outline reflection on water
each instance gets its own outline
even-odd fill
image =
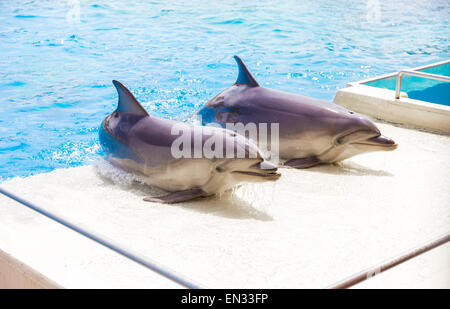
[[[449,55],[449,23],[450,3],[446,0],[418,1],[379,1],[379,12],[362,0],[330,1],[325,0],[285,1],[276,4],[272,1],[124,1],[115,0],[102,2],[41,0],[37,1],[0,1],[0,180],[19,175],[24,176],[57,168],[82,165],[96,160],[101,151],[98,146],[97,129],[103,118],[115,108],[116,96],[111,80],[120,80],[131,89],[152,115],[185,120],[210,98],[234,83],[237,73],[232,56],[237,53],[244,59],[261,85],[329,100],[348,82],[444,59]]]

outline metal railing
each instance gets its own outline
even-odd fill
[[[190,279],[166,267],[151,260],[150,259],[130,250],[129,248],[125,248],[121,245],[97,233],[79,225],[73,223],[69,220],[59,215],[53,213],[26,200],[0,187],[0,193],[31,209],[60,224],[117,253],[166,278],[186,288],[195,289],[203,288],[202,286]]]
[[[445,244],[450,241],[450,232],[442,235],[435,239],[421,245],[413,249],[411,249],[399,255],[370,268],[355,274],[343,280],[328,287],[330,289],[346,289],[351,287],[361,282],[371,278],[383,272],[407,261],[416,257],[437,247]]]
[[[400,98],[401,82],[403,76],[406,75],[414,76],[419,77],[426,78],[443,81],[448,82],[450,82],[450,77],[445,76],[441,75],[427,73],[416,71],[409,71],[406,70],[398,72],[397,77],[396,85],[395,98],[398,99]]]

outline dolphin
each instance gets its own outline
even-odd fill
[[[239,73],[236,83],[217,95],[198,111],[203,125],[214,123],[224,127],[229,123],[233,124],[240,123],[246,125],[252,123],[258,125],[263,123],[268,124],[279,123],[279,158],[284,161],[284,165],[295,168],[305,168],[317,165],[321,163],[332,163],[343,160],[358,154],[373,151],[387,151],[397,149],[397,144],[391,139],[382,135],[376,125],[367,118],[330,102],[296,94],[284,92],[260,86],[239,57],[234,56],[238,65]],[[270,138],[266,145],[270,145]]]
[[[112,81],[118,92],[118,108],[104,119],[99,129],[99,139],[107,159],[115,166],[139,176],[146,184],[158,187],[169,192],[166,196],[144,198],[145,201],[165,203],[175,203],[212,195],[232,188],[241,182],[250,181],[270,181],[277,180],[280,176],[275,166],[264,160],[260,151],[254,143],[232,131],[219,128],[209,128],[150,116],[129,90],[118,81]],[[184,151],[182,156],[178,155],[173,149]],[[213,154],[207,154],[208,148],[212,150]],[[179,143],[180,139],[186,137],[183,143]]]

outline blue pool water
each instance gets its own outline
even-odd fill
[[[58,1],[0,1],[0,181],[15,176],[22,176],[90,163],[101,155],[96,129],[104,117],[115,108],[116,94],[110,80],[118,79],[128,86],[151,114],[161,117],[185,120],[209,99],[235,81],[237,70],[232,55],[241,55],[261,85],[324,99],[331,100],[338,89],[350,82],[406,68],[443,60],[450,56],[449,25],[450,3],[446,0],[413,1],[409,0],[385,1],[283,1],[273,6],[273,1],[166,1]],[[81,4],[77,15],[76,3]]]
[[[402,79],[401,91],[406,92],[410,98],[443,105],[450,106],[450,83],[436,80],[423,78],[412,76],[404,76]],[[397,77],[390,77],[366,83],[365,84],[369,86],[394,90],[396,89],[396,83]],[[420,70],[422,72],[450,77],[450,63],[447,63],[438,65]]]

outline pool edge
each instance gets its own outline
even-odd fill
[[[14,257],[6,252],[0,249],[0,288],[3,289],[60,289],[64,288],[34,269]]]
[[[339,90],[333,100],[334,103],[340,105],[353,111],[368,115],[379,119],[398,124],[407,125],[434,133],[450,134],[450,107],[442,105],[411,99],[407,97],[406,93],[402,92],[399,99],[395,99],[395,91],[368,86],[356,82],[352,83],[350,87],[344,88]]]

